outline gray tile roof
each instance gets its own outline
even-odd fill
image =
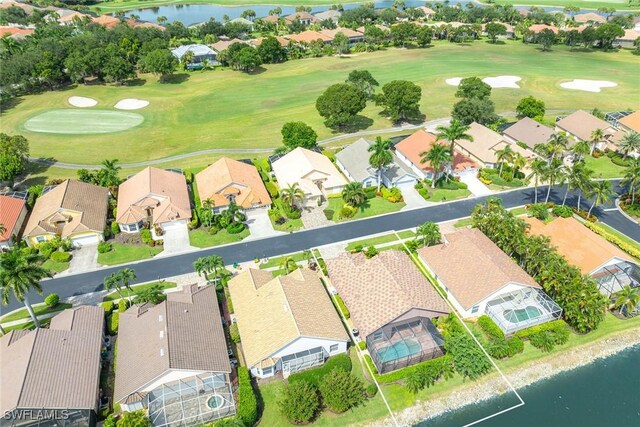
[[[229,373],[231,370],[227,353],[227,348],[214,286],[199,288],[193,284],[179,292],[169,293],[166,301],[155,306],[148,304],[132,307],[120,315],[117,362],[114,399],[118,402],[139,391],[146,384],[171,369],[179,369]]]
[[[2,383],[0,394],[0,413],[18,408],[41,408],[94,409],[96,405],[100,371],[100,356],[104,318],[104,312],[101,307],[91,306],[81,306],[63,311],[52,319],[49,329],[26,330],[12,331],[0,338],[0,376]]]
[[[369,163],[370,154],[368,150],[373,143],[363,138],[361,138],[337,153],[336,157],[354,179],[360,182],[369,177],[377,178],[377,173],[376,169],[371,167]],[[393,153],[393,162],[383,170],[383,174],[388,180],[393,181],[405,175],[415,176],[411,169],[405,165]]]

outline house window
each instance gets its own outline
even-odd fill
[[[266,376],[267,375],[271,375],[273,372],[273,367],[269,367],[267,368],[263,368],[262,371],[262,375]]]
[[[477,313],[479,311],[479,307],[480,306],[476,305],[472,307],[471,313],[474,314],[472,313]]]
[[[383,333],[382,331],[378,331],[373,334],[373,341],[375,341],[379,340],[383,338]]]
[[[333,344],[332,346],[331,344],[329,351],[330,353],[334,353],[334,352],[338,351],[338,349],[339,345],[337,344]]]
[[[36,240],[37,243],[43,243],[47,241],[46,237],[42,236],[36,236],[35,240]]]

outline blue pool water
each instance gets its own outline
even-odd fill
[[[521,309],[509,310],[505,310],[503,314],[505,319],[511,323],[519,323],[530,319],[534,319],[541,316],[542,314],[541,310],[534,306],[528,306]]]
[[[419,343],[414,341],[401,341],[390,346],[384,348],[378,351],[378,355],[381,362],[384,363],[395,360],[399,359],[419,353],[421,351],[421,347]]]

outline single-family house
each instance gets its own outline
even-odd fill
[[[121,231],[128,233],[138,232],[146,225],[152,226],[157,225],[166,230],[170,228],[186,226],[187,222],[191,219],[191,209],[187,185],[184,175],[177,172],[150,167],[147,168],[131,177],[119,186],[116,221],[119,225]]]
[[[78,22],[81,22],[92,17],[89,16],[73,10],[73,13],[67,14],[58,18],[57,21],[60,25],[73,25]]]
[[[478,123],[473,122],[466,133],[474,139],[472,140],[461,139],[456,141],[456,146],[461,152],[480,164],[482,167],[493,168],[498,167],[499,163],[498,156],[498,152],[508,146],[516,153],[520,154],[526,159],[530,159],[535,156],[533,152],[506,141],[504,137],[496,132]]]
[[[349,310],[350,318],[362,339],[366,342],[367,348],[378,371],[384,373],[440,356],[444,354],[444,340],[433,324],[433,319],[450,314],[450,308],[404,252],[389,249],[370,259],[362,253],[353,254],[343,253],[339,256],[326,262],[331,282]]]
[[[615,39],[614,41],[614,45],[623,48],[633,48],[635,42],[640,36],[640,26],[638,26],[633,29],[628,29],[624,30],[624,35]]]
[[[128,26],[135,28],[149,28],[156,29],[161,31],[165,31],[167,29],[163,26],[155,23],[145,21],[141,21],[133,19],[126,19],[125,21]]]
[[[609,123],[583,110],[578,110],[556,122],[556,131],[562,131],[566,133],[576,141],[584,141],[591,142],[592,138],[593,132],[599,129],[603,134],[602,140],[597,142],[596,148],[603,149],[606,145],[607,140],[615,133],[616,129]]]
[[[109,29],[112,29],[123,21],[115,17],[108,15],[100,15],[100,16],[93,18],[92,17],[92,22],[99,25]]]
[[[596,13],[592,12],[577,14],[573,17],[575,22],[583,24],[590,24],[594,26],[598,26],[607,22],[606,18]]]
[[[12,330],[0,338],[0,377],[2,381],[2,391],[0,395],[0,411],[3,415],[2,425],[11,426],[96,426],[99,396],[101,361],[101,350],[103,342],[104,310],[97,306],[80,306],[65,310],[51,319],[49,327],[32,330]]]
[[[423,129],[419,129],[411,135],[395,145],[395,152],[398,158],[414,172],[419,178],[432,180],[434,176],[434,170],[429,163],[422,161],[423,154],[431,150],[435,144],[448,145],[445,141],[438,140],[435,134],[429,132]],[[454,152],[453,167],[447,171],[454,174],[475,170],[477,166],[470,158],[464,155],[457,148]]]
[[[221,39],[216,42],[209,45],[214,52],[218,55],[222,52],[228,49],[232,44],[239,43],[245,44],[247,43],[243,40],[236,38],[230,39],[226,38],[228,39]]]
[[[25,219],[27,212],[26,203],[24,199],[0,194],[0,223],[4,231],[0,232],[0,250],[4,250],[12,247],[15,242],[14,240],[14,236],[18,236]]]
[[[619,129],[624,131],[628,133],[635,132],[640,133],[640,110],[623,117],[618,120],[618,125]]]
[[[444,244],[418,249],[419,257],[446,293],[449,301],[456,309],[462,318],[472,318],[487,314],[507,334],[535,325],[559,318],[562,310],[522,268],[479,230],[475,228],[465,228],[453,233],[444,235]]]
[[[270,15],[263,17],[259,18],[260,21],[264,21],[263,22],[272,24],[277,25],[280,18],[279,16],[275,15]]]
[[[211,65],[219,65],[217,58],[217,53],[207,45],[199,44],[192,44],[188,45],[183,45],[171,50],[172,54],[180,61],[183,62],[183,56],[189,52],[193,54],[192,58],[186,65],[187,69],[197,69],[202,68],[205,62],[207,62]]]
[[[293,34],[285,35],[284,37],[289,40],[299,43],[310,43],[319,40],[326,44],[333,42],[333,37],[330,37],[320,32],[309,30],[307,30],[297,34]]]
[[[338,33],[341,33],[347,37],[349,44],[353,44],[364,41],[364,34],[354,30],[346,28],[339,27],[335,29],[324,29],[319,32],[333,40]]]
[[[275,36],[276,40],[280,43],[281,46],[285,48],[289,46],[289,40],[283,37],[277,36]],[[262,43],[266,38],[267,37],[261,37],[251,40],[251,44],[256,47],[261,45]]]
[[[300,147],[298,147],[272,163],[272,169],[276,177],[280,188],[283,189],[297,183],[305,196],[305,204],[309,205],[313,205],[323,198],[331,194],[335,194],[340,193],[348,181],[344,177],[327,157],[319,153]]]
[[[252,33],[254,30],[254,22],[242,17],[238,17],[233,19],[232,19],[228,22],[232,23],[241,24],[247,26],[250,30]]]
[[[24,3],[16,1],[10,0],[4,0],[0,2],[0,9],[7,9],[12,7],[16,7],[22,9],[27,15],[31,15],[36,8],[37,10],[37,8],[31,5]]]
[[[104,231],[106,226],[109,192],[106,188],[74,180],[66,180],[43,194],[36,201],[30,215],[23,233],[23,238],[29,246],[50,240],[57,236],[65,239],[69,238],[75,246],[92,245],[104,240]]]
[[[553,25],[541,24],[534,24],[530,26],[529,25],[528,30],[533,34],[537,34],[547,29],[552,31],[556,36],[559,32],[559,28]]]
[[[24,38],[33,34],[35,30],[31,28],[27,28],[12,26],[0,26],[0,38],[5,36],[16,40],[24,39]]]
[[[284,17],[286,23],[291,24],[297,20],[301,22],[305,26],[315,23],[320,22],[316,17],[305,11],[300,12],[296,12]]]
[[[267,378],[281,371],[285,378],[292,373],[323,364],[329,357],[346,352],[349,338],[331,301],[317,273],[306,268],[302,268],[274,278],[270,271],[255,269],[250,269],[231,279],[228,285],[246,364],[254,377]]]
[[[314,15],[319,22],[330,20],[334,22],[335,23],[337,23],[342,14],[343,13],[337,10],[326,10],[328,11],[319,12],[314,14]]]
[[[245,210],[271,207],[271,199],[255,166],[229,158],[223,157],[200,172],[195,177],[199,196],[201,201],[212,200],[212,211],[217,214],[226,209],[232,202]]]
[[[431,20],[435,16],[436,12],[432,9],[428,7],[424,6],[419,6],[414,9],[422,11],[424,14],[424,18],[427,20]]]
[[[524,117],[517,122],[507,128],[503,131],[503,135],[507,141],[515,144],[519,142],[524,143],[529,149],[533,150],[536,145],[548,142],[551,137],[554,133],[554,129],[544,125],[528,117]]]
[[[365,34],[366,30],[366,27],[370,25],[377,28],[386,34],[388,34],[390,30],[391,29],[387,26],[382,24],[370,24],[366,26],[363,26],[359,27],[355,30],[363,34]]]
[[[597,282],[601,293],[609,296],[628,285],[640,289],[640,267],[636,261],[626,253],[573,218],[557,218],[546,224],[534,218],[525,218],[530,227],[529,232],[538,235],[543,235],[549,237],[551,243],[568,262],[580,268],[583,274],[592,276]]]
[[[501,22],[497,22],[500,24],[504,26],[506,31],[507,32],[503,35],[498,35],[497,38],[500,39],[510,39],[514,38],[515,34],[513,26],[507,23]],[[486,36],[488,33],[486,32],[486,28],[487,24],[482,24],[482,35]]]
[[[184,287],[181,291],[169,293],[165,301],[156,305],[149,304],[135,305],[119,315],[117,365],[115,377],[114,403],[118,403],[123,411],[145,410],[154,426],[201,425],[235,414],[234,397],[230,378],[231,368],[225,336],[222,325],[215,287],[191,285]]]
[[[369,160],[371,154],[369,150],[373,143],[361,137],[355,142],[341,150],[336,155],[336,165],[350,181],[362,183],[362,187],[377,186],[378,182],[378,170],[370,165]],[[419,178],[412,170],[409,166],[402,162],[394,153],[392,162],[387,166],[383,168],[381,175],[381,184],[387,188],[407,186],[408,185],[413,186]]]

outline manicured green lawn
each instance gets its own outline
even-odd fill
[[[455,223],[454,222],[454,227],[458,228],[470,226],[473,224],[472,218],[468,217],[470,218],[465,218],[460,220]],[[514,215],[519,216],[527,213],[525,207],[519,207],[517,208],[509,209]]]
[[[628,236],[620,232],[606,224],[601,222],[597,222],[592,225],[603,230],[611,234],[616,236],[626,243],[640,251],[640,243],[634,240]]]
[[[620,178],[624,176],[624,172],[625,168],[614,164],[611,159],[606,156],[602,156],[599,158],[595,158],[590,156],[586,156],[585,160],[586,166],[587,166],[595,171],[594,178]]]
[[[56,261],[49,259],[48,259],[41,265],[45,268],[55,273],[59,273],[64,271],[68,269],[70,265],[71,264],[67,261],[68,262],[62,262]]]
[[[511,40],[502,45],[479,41],[466,45],[436,41],[430,49],[393,49],[344,57],[312,58],[265,66],[265,72],[251,75],[230,70],[186,73],[187,82],[162,84],[152,75],[141,75],[141,84],[133,86],[98,85],[84,86],[23,97],[17,105],[2,112],[1,131],[10,134],[21,133],[30,141],[31,156],[54,157],[60,161],[86,164],[88,159],[97,164],[104,159],[117,158],[123,163],[160,158],[204,149],[247,148],[272,148],[281,144],[280,129],[285,122],[300,120],[312,125],[321,140],[333,135],[315,109],[315,100],[329,85],[343,81],[352,69],[367,69],[382,85],[396,79],[412,80],[422,88],[421,110],[428,120],[448,116],[455,101],[455,88],[446,84],[445,79],[452,77],[515,75],[522,77],[521,89],[495,89],[492,94],[498,112],[513,111],[520,98],[531,95],[544,100],[548,109],[599,108],[604,111],[640,107],[640,87],[637,83],[637,57],[628,52],[571,52],[565,46],[554,46],[552,52],[542,52],[535,46]],[[72,108],[66,101],[71,95],[86,96],[99,100],[98,107],[108,109],[122,98],[148,99],[150,106],[136,111],[146,119],[143,123],[127,131],[98,135],[60,135],[29,132],[22,126],[29,118],[53,109]],[[559,85],[562,81],[576,78],[614,80],[619,86],[596,93],[563,90]],[[391,127],[390,120],[379,115],[380,107],[370,104],[361,114],[369,119],[368,129]]]
[[[109,252],[103,253],[99,253],[97,261],[99,264],[106,265],[114,265],[147,259],[151,258],[162,251],[162,247],[152,247],[145,245],[134,245],[114,243],[112,245],[113,249]]]
[[[133,286],[130,292],[127,288],[122,289],[120,293],[116,291],[110,293],[106,295],[103,299],[103,301],[112,301],[120,299],[120,294],[121,293],[124,298],[128,297],[130,295],[134,295],[155,285],[159,285],[162,290],[167,289],[174,288],[178,285],[174,282],[169,282],[164,281],[160,282],[153,282],[141,285]]]
[[[410,230],[399,231],[397,237],[395,233],[387,234],[385,235],[362,240],[349,243],[346,248],[347,252],[353,250],[356,246],[360,245],[365,248],[373,245],[374,246],[382,244],[389,243],[397,241],[399,236],[401,239],[410,238],[415,236],[414,232]]]
[[[67,303],[60,303],[56,306],[51,308],[44,304],[35,306],[32,307],[37,317],[45,314],[57,312],[72,307],[72,305]],[[28,313],[26,308],[22,308],[9,314],[1,319],[2,323],[28,318],[30,317]]]
[[[341,198],[334,198],[328,199],[328,204],[326,210],[333,210],[333,215],[332,220],[338,222],[364,218],[398,211],[405,206],[405,202],[392,203],[381,197],[376,197],[372,199],[369,199],[362,205],[358,208],[353,218],[345,219],[340,218],[340,212],[345,203]]]
[[[250,235],[249,229],[245,228],[242,232],[235,234],[230,234],[224,229],[217,232],[216,234],[212,235],[204,228],[201,228],[189,231],[190,245],[201,248],[211,247],[240,241]]]
[[[270,258],[268,262],[259,264],[259,268],[261,269],[265,269],[273,267],[278,267],[280,262],[285,257],[283,256],[279,257]],[[305,255],[301,252],[300,252],[292,254],[287,256],[292,257],[296,263],[300,262],[305,260]]]
[[[605,0],[601,1],[581,0],[511,0],[496,0],[492,3],[503,5],[504,4],[516,5],[551,6],[564,7],[568,5],[572,5],[581,8],[589,9],[608,8],[613,8],[619,11],[622,10],[636,10],[640,7],[637,2],[634,5],[630,6],[628,1],[624,0]],[[479,2],[488,4],[490,3],[485,0]]]
[[[439,202],[455,200],[468,197],[472,193],[467,189],[456,189],[454,190],[442,189],[437,188],[433,190],[429,189],[429,193],[431,196],[427,201],[435,202]]]

